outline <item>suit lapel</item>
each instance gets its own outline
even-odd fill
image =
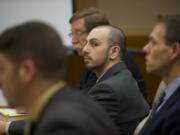
[[[178,88],[173,94],[166,102],[162,107],[157,113],[158,114],[159,112],[159,114],[167,112],[172,106],[173,108],[173,106],[176,102],[180,100],[180,87],[178,87]]]
[[[160,109],[157,113],[154,113],[154,115],[152,113],[142,129],[140,133],[140,135],[143,134],[148,130],[149,130],[148,128],[152,127],[158,120],[159,122],[160,117],[163,117],[164,115],[164,114],[168,113],[168,112],[171,108],[172,107],[180,100],[180,87],[178,87],[178,88],[173,94]],[[152,115],[153,115],[152,118],[151,115]]]

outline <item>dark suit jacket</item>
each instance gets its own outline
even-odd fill
[[[166,102],[156,114],[154,115],[153,116],[149,122],[148,120],[148,122],[143,129],[141,135],[180,135],[180,86],[175,92]]]
[[[147,93],[145,87],[145,82],[138,65],[134,60],[132,57],[132,56],[129,51],[126,51],[123,57],[123,60],[129,70],[132,74],[132,75],[137,82],[139,89],[146,100],[148,101]],[[83,73],[83,75],[81,79],[78,83],[76,87],[76,88],[84,93],[85,93],[95,84],[97,79],[96,75],[92,71],[85,69]]]
[[[136,82],[127,68],[123,62],[120,62],[109,69],[98,81],[87,93],[87,95],[91,97],[97,102],[104,107],[110,117],[112,117],[114,121],[118,126],[120,131],[125,135],[132,135],[133,132],[139,121],[147,115],[149,110],[149,106],[147,102],[145,100],[140,92]]]
[[[97,105],[96,103],[90,100],[86,97],[75,91],[72,91],[71,88],[67,87],[64,87],[53,96],[50,99],[43,109],[41,113],[39,118],[34,122],[33,121],[31,133],[33,135],[117,135],[119,134],[115,131],[119,131],[117,129],[113,124],[113,123],[108,117],[102,108],[98,106]]]
[[[27,121],[29,120],[18,120],[16,121],[12,121],[9,126],[8,130],[8,134],[11,135],[23,135],[23,131],[25,127],[25,123],[29,122]]]

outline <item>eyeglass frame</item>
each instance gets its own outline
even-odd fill
[[[83,32],[79,31],[75,31],[77,32],[72,32],[67,35],[71,38],[74,36],[77,37],[83,36],[82,35],[89,32],[85,31]]]

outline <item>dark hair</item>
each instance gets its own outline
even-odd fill
[[[159,16],[157,17],[158,21],[158,23],[163,23],[165,24],[167,29],[166,32],[165,39],[168,44],[170,44],[176,42],[180,44],[180,15],[169,15],[167,16]]]
[[[109,26],[110,31],[108,40],[109,42],[109,44],[118,44],[120,46],[121,50],[121,52],[122,56],[123,56],[126,50],[126,37],[123,31],[123,30],[118,27],[114,26],[110,25],[112,26]]]
[[[51,79],[55,80],[62,79],[64,72],[65,52],[65,48],[63,45],[60,37],[54,29],[48,25],[42,22],[38,22],[34,21],[35,22],[27,22],[13,27],[8,29],[1,34],[0,37],[0,53],[2,53],[13,62],[15,66],[18,66],[22,62],[27,59],[31,59],[35,64],[36,67],[38,71],[41,76],[47,79]]]
[[[103,11],[97,8],[91,7],[89,8],[78,11],[70,18],[69,23],[71,23],[81,18],[84,18],[85,19],[85,23],[86,31],[89,32],[95,27],[97,26],[104,25],[108,25],[110,24],[108,19]]]

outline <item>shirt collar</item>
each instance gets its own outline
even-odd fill
[[[164,97],[166,101],[174,92],[175,92],[180,85],[180,77],[177,78],[170,83],[165,90],[165,95],[167,96]]]

